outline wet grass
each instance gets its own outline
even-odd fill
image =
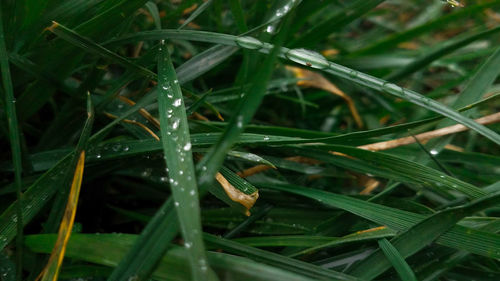
[[[0,64],[2,80],[0,107],[1,148],[0,173],[0,280],[500,280],[500,218],[499,124],[500,1],[333,1],[237,1],[122,1],[8,1],[0,3]]]

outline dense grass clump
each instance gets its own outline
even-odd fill
[[[106,280],[111,281],[178,280],[500,280],[500,125],[500,38],[500,1],[382,0],[284,0],[272,1],[250,0],[104,0],[6,0],[0,2],[0,133],[0,280]]]

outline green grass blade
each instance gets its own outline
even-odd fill
[[[191,143],[188,124],[182,94],[176,74],[165,44],[163,40],[160,46],[160,54],[158,62],[158,83],[159,87],[158,98],[161,132],[161,140],[170,179],[172,195],[176,209],[182,235],[184,239],[185,246],[190,254],[191,272],[194,280],[216,280],[207,265],[201,233],[200,209],[198,198],[198,189],[196,183],[196,178],[191,148]]]
[[[500,31],[500,26],[494,28],[480,32],[472,32],[453,40],[449,41],[445,43],[441,46],[429,52],[418,58],[403,68],[398,70],[386,77],[386,80],[391,81],[398,81],[406,77],[411,74],[415,73],[419,70],[440,58],[469,44],[475,41],[492,35]]]
[[[266,92],[267,83],[271,77],[272,72],[280,50],[279,45],[284,38],[286,33],[282,30],[278,36],[278,45],[272,49],[270,54],[259,68],[252,81],[252,85],[247,94],[241,99],[236,108],[235,112],[223,134],[217,142],[197,165],[201,171],[198,181],[200,186],[210,185],[215,175],[222,164],[226,154],[244,131],[244,127],[248,124],[257,110]]]
[[[391,239],[391,243],[401,255],[404,258],[412,255],[429,244],[442,235],[451,228],[458,222],[466,216],[471,215],[477,212],[500,204],[500,193],[496,193],[472,202],[466,205],[445,210],[437,213],[426,218],[417,224],[414,225],[404,232]],[[361,278],[370,280],[376,277],[390,267],[390,262],[384,258],[384,254],[379,250],[373,253],[366,259],[365,259],[350,270],[350,273]]]
[[[209,8],[213,1],[214,0],[208,0],[203,3],[186,19],[178,29],[182,29],[194,20],[202,13],[208,8]]]
[[[177,68],[176,69],[180,84],[183,84],[191,81],[202,75],[211,69],[212,69],[234,54],[239,49],[230,46],[217,45],[211,48],[210,48],[195,56],[188,61]]]
[[[333,207],[339,208],[382,225],[385,225],[397,231],[404,231],[423,220],[425,216],[384,206],[368,202],[342,195],[335,194],[323,191],[287,184],[273,184],[267,183],[264,185],[258,184],[257,186],[261,188],[268,188],[296,194],[311,198]],[[470,252],[489,257],[495,256],[500,258],[500,252],[495,249],[500,249],[500,236],[495,234],[490,234],[456,225],[436,240],[436,243],[453,248],[466,250]]]
[[[388,240],[384,238],[378,241],[379,246],[388,260],[389,260],[395,269],[402,280],[415,281],[417,280],[414,273],[404,259],[397,250]]]
[[[301,49],[295,50],[290,50],[286,48],[281,48],[280,56],[306,66],[309,64],[313,67],[363,86],[386,93],[405,100],[424,108],[449,118],[468,127],[494,142],[500,145],[500,136],[492,130],[471,120],[463,116],[454,110],[434,100],[424,96],[416,92],[399,86],[384,80],[329,61],[320,55],[310,53]],[[268,54],[274,45],[262,42],[254,38],[244,37],[240,37],[224,34],[199,31],[189,31],[163,30],[157,31],[142,32],[109,41],[105,44],[123,44],[128,42],[142,40],[156,40],[170,38],[190,40],[228,45],[257,50]],[[499,27],[486,32],[497,31]]]
[[[321,149],[324,151],[317,151],[310,149],[296,149],[294,152],[304,156],[314,158],[347,168],[351,168],[358,171],[377,175],[399,181],[404,181],[417,182],[426,185],[430,185],[436,188],[444,188],[459,191],[471,198],[478,198],[486,195],[487,193],[479,188],[449,176],[444,173],[408,160],[388,154],[377,152],[373,152],[345,146],[329,145]],[[346,154],[357,159],[353,159],[346,157],[333,155],[329,153],[325,153],[325,150],[339,152]]]
[[[5,112],[9,130],[9,139],[14,169],[14,181],[16,188],[16,195],[17,199],[16,210],[14,217],[17,222],[16,259],[16,280],[22,280],[23,253],[22,241],[23,239],[23,219],[22,204],[23,200],[22,189],[22,162],[20,132],[17,116],[15,102],[14,91],[12,83],[7,49],[3,24],[3,15],[2,4],[0,4],[0,68],[4,93]]]
[[[140,74],[151,78],[156,76],[156,74],[145,68],[137,65],[131,62],[127,59],[105,48],[91,40],[80,35],[76,32],[54,21],[52,25],[47,29],[61,38],[78,47],[88,52],[94,53],[117,62],[130,69],[135,71]]]
[[[454,12],[443,16],[429,22],[404,31],[402,32],[391,35],[366,47],[352,53],[351,56],[365,55],[387,51],[388,49],[396,47],[400,43],[411,40],[419,36],[432,31],[442,29],[444,24],[452,23],[465,17],[466,16],[471,16],[480,13],[486,9],[498,6],[500,6],[500,1],[495,0],[464,7],[465,8],[458,9]]]
[[[257,261],[272,265],[317,279],[321,280],[327,278],[330,280],[354,280],[351,276],[337,272],[321,268],[321,267],[310,264],[283,256],[272,252],[266,251],[248,246],[229,240],[205,233],[204,238],[208,244],[214,246],[212,247],[220,248],[231,253],[245,256]]]
[[[69,241],[66,253],[68,258],[76,259],[107,266],[116,266],[118,263],[135,242],[137,236],[128,234],[103,234],[99,235],[91,234],[73,234]],[[210,252],[206,252],[210,266],[214,267],[219,274],[226,277],[241,280],[256,280],[260,281],[275,280],[306,281],[311,281],[316,279],[307,278],[303,275],[273,267],[244,258],[232,255]],[[186,249],[181,247],[173,247],[161,260],[153,274],[153,278],[159,280],[174,280],[178,281],[183,280],[193,280],[189,273],[189,269],[188,254]],[[31,250],[38,253],[49,253],[56,239],[56,235],[31,235],[26,237],[25,244]],[[351,277],[347,277],[341,280],[356,280]],[[96,245],[95,249],[88,248],[88,245]],[[319,270],[333,272],[319,267]],[[338,276],[348,276],[348,275],[337,273]]]
[[[332,14],[329,18],[317,24],[306,32],[306,33],[291,43],[291,45],[295,47],[300,46],[312,46],[330,35],[331,33],[336,31],[350,23],[376,7],[386,0],[357,0],[350,4],[345,8]]]

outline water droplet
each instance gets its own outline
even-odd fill
[[[192,243],[190,242],[186,242],[184,245],[185,247],[189,249],[190,248],[192,247]]]
[[[176,99],[172,105],[175,107],[179,107],[182,103],[182,99]]]
[[[259,40],[253,37],[247,36],[243,36],[241,37],[237,37],[235,41],[237,45],[243,48],[250,49],[259,49],[263,47],[263,43]]]
[[[168,177],[160,177],[160,181],[163,182],[167,182],[168,181]]]
[[[114,146],[113,144],[112,150],[116,152],[117,152],[121,149],[121,145],[119,144],[115,144]]]
[[[196,195],[195,194],[195,191],[193,190],[191,190],[189,194],[192,196]]]
[[[97,153],[99,154],[96,154],[96,158],[99,159],[102,157],[101,154]]]
[[[152,169],[150,168],[148,168],[144,170],[141,174],[141,176],[145,177],[149,177],[151,175]]]
[[[177,120],[174,120],[172,124],[172,128],[173,130],[177,130],[177,127],[178,129],[180,123],[180,119],[175,119]]]
[[[438,151],[434,149],[433,149],[429,152],[433,155],[435,155],[439,154],[439,151]]]
[[[163,85],[162,88],[164,90],[169,90],[170,88],[170,86],[168,85]]]
[[[179,206],[179,202],[175,201],[174,203],[175,207],[178,207]]]
[[[313,68],[319,69],[323,69],[329,67],[329,63],[327,59],[320,54],[316,52],[310,50],[302,49],[292,49],[287,52],[286,55],[287,58],[299,64],[309,66]]]
[[[184,151],[189,151],[190,150],[192,146],[190,142],[187,142],[183,148]]]
[[[244,116],[240,115],[237,117],[237,126],[238,128],[242,128],[243,126],[243,117]]]
[[[263,139],[264,141],[268,141],[270,138],[267,136],[266,135]]]
[[[123,151],[126,151],[124,152],[129,151],[129,147],[128,146],[125,146],[123,147]]]

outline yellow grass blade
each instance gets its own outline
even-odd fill
[[[83,175],[85,158],[85,151],[82,151],[79,157],[72,182],[71,188],[63,218],[60,225],[57,239],[48,262],[46,266],[36,280],[49,281],[57,281],[59,272],[64,256],[67,243],[70,237],[74,222],[80,190]]]

